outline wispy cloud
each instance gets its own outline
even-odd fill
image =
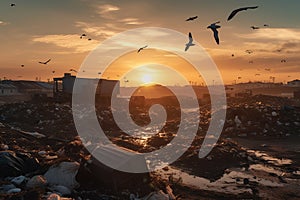
[[[8,23],[0,20],[0,26],[7,25]]]
[[[296,40],[300,41],[300,29],[296,29],[278,28],[267,28],[265,29],[260,29],[252,33],[248,34],[239,34],[238,36],[242,38],[249,39],[254,39],[256,40],[260,39],[279,40]]]
[[[34,42],[38,42],[42,43],[51,44],[60,47],[64,48],[68,48],[71,51],[77,53],[82,53],[90,51],[95,48],[98,44],[98,41],[93,40],[89,41],[86,39],[80,39],[80,36],[76,34],[68,34],[66,35],[53,35],[37,36],[33,37],[32,41]]]
[[[142,22],[138,20],[140,19],[134,18],[126,18],[119,21],[120,22],[124,24],[131,25],[140,25],[145,23]]]
[[[100,14],[101,17],[109,19],[113,18],[113,15],[115,12],[120,10],[121,9],[117,6],[109,4],[105,4],[101,5],[98,5],[97,8],[97,13]]]
[[[82,22],[76,22],[76,24],[75,26],[79,28],[84,32],[87,34],[90,34],[94,36],[100,36],[102,40],[103,39],[106,39],[116,34],[117,32],[117,30],[113,27],[109,26],[109,24],[107,24],[103,26],[96,26],[90,23]]]

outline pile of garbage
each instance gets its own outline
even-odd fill
[[[256,137],[266,137],[264,136],[273,137],[279,137],[298,136],[300,133],[300,104],[289,99],[285,98],[266,96],[259,95],[252,98],[246,100],[242,99],[239,101],[229,101],[226,120],[222,135],[225,136]]]

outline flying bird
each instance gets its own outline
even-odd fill
[[[52,60],[50,59],[49,59],[45,62],[41,62],[41,61],[38,63],[46,65],[47,64]]]
[[[15,3],[11,3],[10,6],[13,7],[17,5]]]
[[[256,26],[252,26],[249,28],[252,28],[254,30],[260,29],[260,27]]]
[[[232,11],[227,20],[228,21],[232,19],[238,12],[243,11],[250,9],[254,9],[258,8],[258,6],[254,6],[252,7],[245,7],[236,9]]]
[[[282,58],[281,63],[286,63],[287,62],[284,58],[283,60]]]
[[[137,53],[138,53],[142,50],[143,50],[149,46],[147,45],[144,46],[138,49]]]
[[[233,54],[230,56],[234,57],[236,55]]]
[[[192,21],[198,18],[198,16],[193,16],[195,17],[190,17],[187,19],[185,20],[188,21]]]
[[[249,54],[252,54],[254,52],[251,50],[246,50],[245,52]]]
[[[216,30],[222,27],[216,24],[220,23],[220,21],[217,22],[213,23],[209,26],[207,28],[212,30],[214,34],[214,38],[217,44],[219,45],[219,41],[218,30]]]
[[[269,25],[267,24],[262,25],[265,27],[269,27]]]
[[[81,40],[82,38],[88,36],[86,34],[82,34],[80,37]]]
[[[22,64],[21,67],[24,67],[26,65]]]
[[[72,71],[76,73],[77,73],[77,70],[73,69],[68,70],[71,71],[72,73]]]
[[[53,73],[55,73],[54,69],[52,72]]]
[[[191,32],[189,32],[188,38],[189,36],[189,41],[190,42],[186,43],[185,51],[186,51],[191,47],[189,46],[194,46],[195,44],[193,42],[193,38]]]
[[[93,39],[89,38],[88,37],[88,41],[91,41]]]

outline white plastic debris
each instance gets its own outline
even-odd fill
[[[47,199],[48,200],[61,200],[60,196],[57,194],[53,193],[49,195]]]
[[[26,187],[29,188],[41,188],[46,186],[47,182],[44,176],[40,175],[37,175],[33,177],[27,182]]]
[[[242,122],[241,121],[238,117],[239,116],[235,116],[234,123],[235,121],[236,127],[240,127]]]
[[[11,189],[7,192],[8,194],[17,193],[21,192],[21,189],[19,188],[15,188]]]
[[[273,117],[276,117],[278,114],[274,111],[271,113]]]
[[[50,186],[57,185],[61,185],[66,187],[72,190],[73,189],[79,186],[79,184],[76,180],[75,178],[77,174],[79,167],[80,166],[78,162],[61,162],[60,164],[52,166],[44,175],[47,181]]]
[[[169,200],[169,195],[164,193],[164,192],[160,190],[160,191],[150,193],[149,195],[143,198],[143,200]]]
[[[26,177],[24,176],[19,176],[14,178],[11,180],[11,184],[12,183],[16,185],[20,185],[25,181]]]

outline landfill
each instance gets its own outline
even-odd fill
[[[199,159],[198,154],[211,119],[210,105],[201,105],[199,110],[201,118],[197,135],[188,150],[176,161],[170,165],[150,173],[138,174],[132,174],[113,170],[99,162],[83,145],[90,141],[84,141],[78,136],[73,119],[71,103],[58,103],[50,100],[43,102],[28,102],[7,104],[0,106],[0,199],[16,200],[20,199],[75,200],[123,199],[136,200],[200,199],[300,199],[300,104],[299,100],[278,97],[257,95],[250,98],[228,98],[227,114],[221,137],[210,153],[204,158]],[[97,110],[99,123],[103,127],[111,141],[115,144],[140,153],[150,152],[166,145],[173,139],[176,133],[180,119],[180,108],[173,107],[168,109],[172,113],[163,129],[157,134],[151,137],[141,139],[129,136],[122,132],[111,118],[112,114],[108,108]],[[146,110],[136,109],[133,113],[137,122],[146,124],[150,120],[145,114]],[[83,117],[92,111],[86,108],[86,113],[82,113]],[[195,123],[191,116],[190,124]]]

